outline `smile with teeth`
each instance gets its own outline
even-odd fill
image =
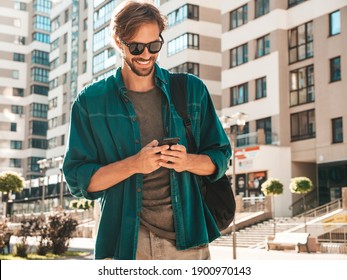
[[[151,60],[136,60],[136,62],[142,65],[146,65],[150,63]]]

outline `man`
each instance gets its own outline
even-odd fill
[[[70,134],[63,166],[64,175],[71,191],[74,196],[100,200],[101,214],[95,248],[95,259],[210,259],[208,244],[220,235],[212,216],[201,198],[198,175],[207,176],[212,181],[217,180],[225,173],[231,152],[229,142],[215,112],[208,92],[202,81],[193,75],[187,75],[188,107],[192,122],[194,136],[199,150],[198,154],[187,154],[187,142],[184,124],[173,106],[170,90],[170,73],[156,65],[157,57],[164,41],[161,35],[166,26],[165,19],[154,5],[147,2],[124,1],[111,19],[112,36],[115,44],[122,57],[123,64],[114,75],[83,88],[72,106]],[[180,142],[176,145],[158,145],[158,140],[165,137],[180,137]]]

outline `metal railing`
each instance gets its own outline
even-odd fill
[[[307,217],[313,217],[311,218],[319,217],[325,215],[342,207],[342,198],[341,198],[331,202],[318,207],[313,209],[306,212],[305,215]],[[302,217],[304,214],[304,213],[301,214],[296,216],[298,217]]]
[[[265,209],[265,198],[263,197],[244,197],[243,199],[242,197],[243,204],[241,210],[240,208],[240,212],[255,212],[264,211]]]

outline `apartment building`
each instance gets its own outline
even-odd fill
[[[222,113],[229,116],[236,112],[242,112],[248,114],[244,135],[260,132],[265,132],[265,139],[256,139],[257,154],[244,153],[245,157],[237,162],[236,170],[237,176],[236,192],[252,194],[255,188],[254,180],[259,174],[280,179],[284,185],[284,194],[276,198],[276,212],[283,213],[287,207],[291,207],[294,214],[302,211],[302,201],[296,196],[292,196],[288,189],[290,177],[307,176],[314,182],[315,189],[307,198],[309,206],[313,207],[341,197],[341,188],[347,184],[347,141],[343,136],[347,129],[347,112],[344,105],[347,101],[346,89],[347,83],[343,76],[347,51],[345,47],[347,42],[347,1],[291,0],[237,0],[222,2]]]
[[[342,68],[346,55],[346,26],[347,0],[320,1],[316,0],[220,0],[214,1],[156,0],[158,7],[168,18],[168,29],[162,34],[165,42],[159,57],[159,64],[174,72],[187,72],[197,75],[206,83],[218,114],[231,116],[238,112],[247,114],[245,127],[238,137],[235,162],[237,194],[250,199],[261,196],[260,185],[269,177],[277,177],[284,183],[284,194],[276,198],[276,215],[287,216],[303,211],[300,197],[293,196],[288,189],[290,178],[298,176],[307,176],[314,182],[315,190],[307,197],[310,207],[341,197],[340,188],[347,185],[347,148],[343,133],[346,129],[346,110],[342,107],[346,102],[346,82],[342,78]],[[2,27],[0,43],[2,61],[0,83],[0,133],[1,164],[7,171],[11,159],[21,158],[21,152],[25,155],[20,167],[13,167],[29,179],[45,174],[45,180],[34,179],[27,182],[29,190],[38,189],[36,200],[42,199],[42,185],[47,185],[46,198],[51,197],[52,202],[45,202],[45,209],[57,204],[56,200],[60,188],[61,176],[59,168],[68,136],[70,107],[77,94],[86,84],[113,74],[121,59],[110,43],[109,23],[113,10],[122,1],[100,0],[91,1],[57,0],[52,2],[49,15],[50,29],[34,36],[32,30],[36,12],[42,17],[42,12],[34,8],[50,1],[27,1],[25,8],[14,10],[16,2],[6,1],[13,11],[6,7],[0,9],[1,13],[19,18],[23,24],[22,28],[16,28],[17,21],[1,19],[0,24],[12,23],[12,29]],[[37,65],[26,58],[39,44],[49,55],[44,65]],[[37,82],[31,95],[31,76],[42,71],[31,68],[40,68],[50,70],[45,83]],[[46,104],[46,118],[30,117],[30,103]],[[47,41],[23,45],[13,44],[12,35],[36,38]],[[28,133],[33,126],[37,132],[40,122],[46,122],[46,135],[31,137]],[[16,56],[8,50],[26,54],[25,62],[14,61]],[[41,139],[32,141],[36,147],[28,150],[25,143],[30,138]],[[23,90],[22,96],[13,96],[15,84]],[[16,197],[17,202],[22,202],[31,194],[27,192]],[[24,105],[22,117],[17,113],[20,109],[9,105]],[[12,123],[24,128],[11,133]],[[33,73],[30,77],[16,79],[16,73],[28,75]],[[12,141],[23,141],[21,149],[8,149],[21,144]],[[30,152],[36,153],[34,159],[25,159]],[[38,148],[39,143],[46,143],[44,149]],[[40,172],[39,159],[44,159]],[[25,168],[36,170],[28,173]],[[65,186],[64,195],[69,196]],[[43,22],[40,16],[36,21]],[[35,209],[43,208],[39,204]]]
[[[48,95],[49,69],[50,20],[49,15],[51,7],[50,1],[19,1],[3,0],[0,4],[0,155],[0,171],[10,170],[18,172],[26,179],[34,178],[40,176],[40,171],[37,161],[46,157],[47,142],[46,138],[47,130]]]

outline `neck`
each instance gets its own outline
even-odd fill
[[[139,76],[137,75],[133,72],[125,65],[124,64],[121,71],[123,79],[123,80],[127,89],[133,91],[142,92],[146,92],[153,88],[155,86],[154,81],[154,67],[151,74],[147,76]]]

